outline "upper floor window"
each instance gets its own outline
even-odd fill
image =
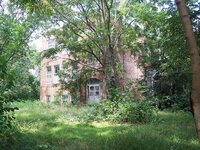
[[[55,39],[49,39],[47,42],[48,46],[48,50],[50,48],[54,48],[55,46]]]
[[[59,65],[55,65],[54,68],[54,76],[58,76],[58,73],[60,69]]]
[[[51,66],[47,66],[46,68],[47,74],[46,75],[47,79],[47,83],[51,83]]]

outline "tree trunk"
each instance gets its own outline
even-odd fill
[[[194,117],[195,121],[196,129],[198,135],[199,141],[200,139],[200,57],[198,51],[197,43],[193,32],[191,23],[189,15],[186,7],[185,0],[175,0],[180,16],[181,17],[184,30],[187,42],[191,56],[192,74],[192,89],[191,94],[192,104],[194,112]]]
[[[107,86],[108,90],[110,88],[120,88],[121,85],[120,84],[118,72],[116,65],[117,64],[115,63],[120,61],[116,59],[118,59],[116,55],[116,51],[112,50],[112,52],[108,47],[104,56],[104,62],[103,60],[104,66],[104,71],[107,82]]]

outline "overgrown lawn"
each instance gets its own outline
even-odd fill
[[[82,150],[200,150],[200,144],[197,139],[197,136],[195,131],[193,119],[191,114],[186,112],[159,112],[159,118],[157,122],[146,124],[121,124],[105,122],[100,122],[96,121],[90,122],[85,121],[82,114],[87,113],[91,107],[87,106],[59,106],[51,104],[43,104],[37,101],[32,102],[29,101],[25,102],[19,102],[15,104],[19,108],[16,112],[16,123],[18,132],[14,133],[7,146],[9,150]]]

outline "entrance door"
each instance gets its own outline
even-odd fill
[[[98,84],[89,84],[88,87],[88,102],[91,103],[98,103],[100,99],[100,85]]]

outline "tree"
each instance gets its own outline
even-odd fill
[[[20,73],[22,73],[20,69],[19,68],[23,66],[17,67],[16,67],[18,63],[19,63],[26,57],[29,52],[29,48],[28,43],[30,37],[33,32],[37,27],[37,19],[33,16],[35,15],[26,15],[21,11],[14,6],[10,7],[8,7],[9,13],[5,12],[4,13],[4,8],[0,13],[0,36],[1,34],[0,41],[0,136],[2,136],[2,133],[6,132],[6,128],[7,129],[12,127],[12,121],[14,118],[13,114],[9,112],[16,110],[14,109],[17,109],[12,107],[11,103],[16,100],[14,94],[13,95],[15,89],[14,88],[16,84],[16,80]],[[22,81],[22,78],[18,79]]]
[[[154,70],[156,71],[154,78],[155,83],[153,88],[154,92],[154,96],[158,96],[159,100],[157,104],[159,108],[174,107],[181,109],[188,110],[190,109],[189,100],[189,94],[191,83],[191,72],[190,61],[189,53],[187,49],[186,42],[184,38],[184,34],[182,30],[181,21],[175,6],[173,2],[152,2],[140,3],[136,3],[130,8],[132,13],[130,15],[135,18],[136,28],[129,30],[129,34],[125,41],[132,40],[131,45],[133,52],[140,53],[140,65],[144,67],[145,70]],[[200,39],[199,33],[198,10],[198,5],[195,6],[194,1],[188,1],[188,4],[196,37]],[[145,37],[145,43],[135,43],[137,37]]]
[[[192,88],[191,95],[192,105],[194,113],[194,117],[196,126],[197,133],[200,140],[200,57],[199,55],[197,43],[194,35],[190,19],[186,6],[185,1],[183,0],[175,0],[182,22],[186,38],[189,49],[191,56],[192,74]]]
[[[31,50],[26,50],[26,55],[18,59],[13,66],[18,73],[15,76],[15,83],[11,90],[13,94],[12,94],[14,99],[17,100],[32,100],[39,99],[39,70],[40,62],[36,60],[39,58],[39,52],[33,49],[29,49]],[[31,71],[35,72],[35,74],[34,75]]]
[[[63,44],[67,49],[72,57],[76,62],[84,64],[84,62],[88,63],[88,59],[90,56],[94,60],[100,64],[99,68],[93,68],[90,65],[90,69],[94,69],[98,71],[103,71],[109,88],[111,86],[116,87],[120,87],[120,74],[117,68],[120,62],[118,56],[121,50],[123,49],[119,49],[120,38],[123,30],[119,26],[119,21],[121,17],[118,13],[117,8],[119,4],[112,0],[108,1],[103,0],[97,1],[80,1],[74,0],[71,1],[60,3],[57,2],[57,7],[55,7],[55,4],[52,4],[53,9],[56,13],[55,18],[60,21],[64,23],[63,30],[59,31],[55,35],[59,44]],[[87,66],[87,64],[84,65]]]
[[[92,1],[94,0],[84,1],[73,0],[69,1],[46,1],[53,11],[50,18],[53,23],[63,23],[62,29],[56,29],[50,32],[49,35],[54,35],[57,40],[57,48],[46,51],[44,56],[51,56],[60,51],[64,49],[69,52],[72,59],[67,61],[70,63],[78,63],[81,68],[77,73],[80,75],[84,73],[90,74],[95,72],[101,72],[105,77],[105,82],[108,89],[112,87],[118,88],[123,90],[122,82],[124,73],[126,71],[120,58],[122,58],[124,53],[128,52],[130,50],[128,44],[123,42],[123,38],[127,35],[126,29],[133,24],[134,18],[127,18],[128,12],[124,9],[126,5],[127,7],[130,2],[120,3],[117,1],[111,0],[107,1],[103,0]],[[97,64],[94,68],[91,64],[91,59]]]

